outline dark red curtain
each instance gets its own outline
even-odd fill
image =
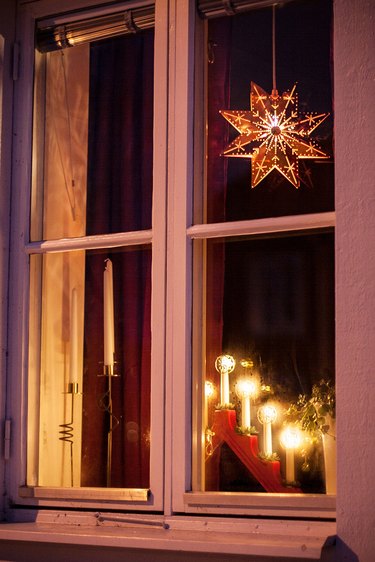
[[[149,487],[150,412],[150,364],[151,342],[150,314],[151,284],[151,249],[136,247],[87,252],[86,259],[82,452],[81,486],[107,486],[107,433],[109,417],[105,409],[108,378],[100,375],[103,370],[103,274],[106,258],[112,259],[113,267],[115,327],[115,372],[120,376],[112,378],[113,415],[111,487]],[[90,66],[89,132],[87,208],[87,234],[92,235],[146,229],[151,228],[152,189],[153,119],[153,31],[147,31],[136,35],[117,38],[91,45]]]
[[[207,111],[208,125],[207,166],[207,222],[220,222],[226,220],[226,200],[228,159],[221,156],[228,142],[228,128],[219,111],[230,107],[230,63],[231,25],[228,25],[228,17],[209,21],[208,50],[209,54],[208,75],[208,98]],[[208,241],[207,253],[206,336],[206,380],[213,381],[216,387],[218,394],[210,401],[209,420],[212,420],[215,405],[220,399],[220,376],[215,369],[215,361],[218,356],[223,353],[222,345],[223,337],[223,308],[225,257],[225,247],[223,243],[214,241]],[[205,490],[217,490],[217,468],[215,463],[206,463],[205,484]]]
[[[208,142],[207,179],[207,223],[225,221],[225,211],[228,159],[223,157],[222,153],[228,142],[228,126],[218,111],[230,107],[230,51],[231,29],[227,18],[209,21],[209,50],[210,56],[208,68],[208,127],[209,133]],[[206,360],[207,378],[212,381],[216,376],[216,384],[220,380],[214,366],[216,357],[222,353],[223,317],[223,306],[225,249],[222,243],[209,242],[209,246],[207,254],[207,311]]]

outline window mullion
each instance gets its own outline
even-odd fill
[[[190,486],[191,442],[190,444],[191,410],[190,400],[191,392],[190,372],[191,358],[190,354],[191,324],[190,302],[191,290],[190,262],[191,258],[191,245],[186,236],[186,228],[190,221],[193,178],[193,111],[194,89],[193,77],[194,63],[194,32],[195,2],[191,0],[175,0],[170,3],[174,20],[171,24],[170,49],[171,63],[169,96],[174,103],[170,105],[170,130],[169,180],[170,192],[168,202],[168,267],[169,277],[167,287],[168,300],[167,305],[167,371],[169,378],[167,384],[172,390],[170,416],[166,418],[170,428],[170,435],[172,446],[172,490],[173,510],[182,511],[182,494]]]

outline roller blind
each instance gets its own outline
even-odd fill
[[[210,18],[228,15],[234,15],[234,14],[260,8],[269,7],[276,4],[282,5],[294,0],[197,0],[197,7],[200,15],[205,18]]]
[[[36,36],[36,47],[41,52],[47,52],[75,46],[90,42],[126,34],[135,33],[139,31],[154,27],[155,19],[155,14],[154,5],[143,7],[130,9],[104,16],[84,19],[64,24],[47,26],[42,23],[38,25]]]

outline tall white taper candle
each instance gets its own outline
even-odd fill
[[[113,366],[114,362],[114,354],[115,350],[114,343],[114,312],[113,289],[113,269],[111,260],[107,258],[103,276],[104,296],[103,302],[104,314],[104,366]]]

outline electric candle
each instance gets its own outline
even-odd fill
[[[286,451],[286,481],[290,483],[295,481],[295,466],[294,451],[300,446],[301,442],[301,434],[298,428],[294,427],[288,426],[281,435],[280,440],[282,445]]]
[[[78,333],[77,300],[77,291],[74,287],[71,293],[70,314],[70,354],[69,375],[69,379],[70,383],[78,383]]]
[[[247,428],[251,427],[251,403],[250,405],[251,398],[255,396],[257,392],[257,384],[254,380],[248,379],[240,379],[236,385],[236,392],[237,396],[241,399],[241,426]]]
[[[277,410],[273,405],[269,404],[264,404],[258,411],[258,419],[263,426],[263,451],[265,455],[269,456],[273,454],[272,445],[272,423],[276,420],[277,414]]]
[[[220,372],[221,377],[220,384],[220,390],[221,404],[226,404],[230,403],[229,380],[229,374],[234,370],[235,366],[235,361],[233,357],[229,355],[222,355],[216,358],[215,367],[218,372]]]
[[[103,277],[104,297],[103,301],[104,317],[104,363],[105,367],[113,367],[114,361],[114,314],[113,291],[113,269],[111,260],[107,259],[105,262],[105,267]]]

